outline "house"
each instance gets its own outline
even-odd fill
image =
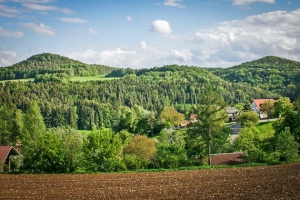
[[[254,99],[252,103],[251,104],[251,109],[255,112],[257,113],[260,118],[268,118],[268,116],[266,112],[262,111],[261,112],[261,107],[264,102],[267,101],[275,102],[275,100],[273,99]]]
[[[188,120],[184,120],[180,125],[181,128],[186,128],[190,123],[190,121]]]
[[[0,171],[10,171],[10,163],[11,159],[15,156],[20,155],[20,153],[12,146],[0,146]]]
[[[191,114],[190,117],[190,122],[195,123],[193,122],[198,122],[198,118],[197,114]]]
[[[225,110],[227,113],[228,117],[228,121],[235,121],[237,117],[239,114],[239,112],[237,108],[235,107],[226,107]]]

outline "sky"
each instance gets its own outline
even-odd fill
[[[204,67],[229,67],[266,56],[272,55],[300,61],[300,0],[294,0],[90,0],[86,1],[80,0],[0,0],[0,67],[12,65],[39,53],[52,53],[61,55],[90,64],[99,64],[114,67],[129,68],[133,69],[159,67],[173,64]]]

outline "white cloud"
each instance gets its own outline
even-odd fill
[[[100,51],[88,50],[81,52],[70,53],[64,55],[88,63],[93,63],[102,64],[115,67],[148,68],[172,64],[185,65],[191,65],[203,67],[228,67],[263,57],[263,56],[272,55],[283,57],[294,60],[299,60],[300,48],[299,40],[300,36],[300,9],[291,12],[281,11],[271,12],[259,15],[250,16],[242,20],[226,21],[213,28],[199,30],[192,36],[185,38],[186,43],[181,47],[163,50],[149,46],[145,41],[140,42],[141,47],[135,50],[113,49],[108,49]],[[183,39],[182,36],[179,41]]]
[[[21,12],[17,9],[12,7],[10,7],[4,5],[0,5],[0,16],[7,17],[12,17],[10,18],[17,17],[20,13]]]
[[[142,49],[146,49],[147,47],[147,43],[144,41],[143,41],[139,44],[141,44]]]
[[[15,63],[20,60],[17,55],[16,52],[7,50],[1,50],[0,53],[0,66],[9,66]]]
[[[126,19],[128,21],[132,21],[132,20],[131,16],[127,16]]]
[[[246,60],[256,59],[268,55],[274,55],[297,60],[300,52],[300,46],[299,42],[300,34],[300,9],[291,12],[281,11],[271,12],[259,15],[250,16],[243,20],[238,20],[221,23],[219,26],[208,29],[203,29],[196,32],[194,37],[190,41],[199,46],[192,50],[196,62],[213,62],[217,63],[222,61],[229,62],[243,62]]]
[[[78,18],[60,18],[61,21],[71,23],[85,23],[88,21]]]
[[[3,29],[0,25],[0,37],[3,36],[7,37],[18,38],[23,37],[24,34],[22,32],[16,31],[10,31]]]
[[[90,49],[82,52],[64,53],[62,54],[68,57],[87,63],[100,64],[114,67],[127,68],[135,68],[133,69],[142,68],[151,68],[155,66],[160,66],[172,64],[185,65],[192,65],[192,53],[188,49],[163,51],[150,47],[145,48],[147,49],[138,50],[134,51],[130,50],[124,50],[120,48],[114,49],[108,49],[100,51],[95,51]]]
[[[48,6],[32,3],[24,3],[23,6],[28,9],[38,11],[59,11],[65,13],[70,14],[73,12],[69,9],[65,8],[60,8],[53,6]]]
[[[193,55],[191,51],[187,49],[182,49],[184,50],[171,50],[171,54],[175,57],[174,58],[181,60],[183,62],[188,62],[192,61],[192,57]]]
[[[91,28],[89,28],[89,30],[90,34],[94,35],[98,35],[98,32],[95,30]]]
[[[238,6],[242,5],[246,5],[259,2],[262,3],[275,3],[275,0],[231,0],[233,1],[233,5],[238,5]]]
[[[25,27],[29,29],[34,31],[39,34],[43,34],[53,36],[55,35],[55,31],[50,27],[43,24],[44,23],[39,24],[31,23],[24,23],[20,24],[20,26]]]
[[[172,33],[172,30],[168,22],[164,20],[156,20],[152,22],[152,26],[150,30],[151,31],[161,33],[167,35]]]
[[[181,0],[165,0],[164,5],[169,6],[183,8],[185,8],[185,6],[184,6],[179,3],[183,1]]]

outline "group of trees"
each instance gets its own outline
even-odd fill
[[[266,57],[229,68],[213,68],[209,69],[211,72],[225,80],[237,83],[244,83],[270,91],[291,98],[296,98],[300,93],[300,62],[290,60],[273,56],[266,56]]]
[[[29,78],[35,78],[37,75],[61,73],[71,76],[91,76],[108,73],[114,68],[110,67],[101,65],[90,65],[55,54],[44,53],[42,54],[34,55],[26,60],[8,67],[0,67],[0,80],[24,79]]]
[[[257,116],[250,112],[243,112],[239,119],[244,127],[234,145],[230,144],[230,130],[225,124],[227,116],[224,110],[225,106],[236,104],[242,104],[251,99],[280,96],[275,93],[241,83],[234,83],[226,81],[203,68],[173,65],[136,70],[130,69],[115,69],[103,66],[89,65],[57,55],[49,54],[40,54],[7,68],[0,69],[0,79],[6,79],[34,77],[35,81],[21,82],[15,82],[9,81],[0,83],[0,145],[21,145],[23,158],[19,169],[30,172],[61,172],[86,171],[113,171],[154,167],[174,168],[182,166],[203,164],[203,158],[207,159],[209,165],[212,153],[235,151],[243,151],[250,161],[288,160],[294,158],[296,154],[285,156],[286,152],[296,152],[300,140],[299,132],[300,128],[299,119],[300,107],[290,107],[286,99],[281,99],[274,105],[262,105],[263,109],[271,114],[279,115],[283,118],[274,125],[276,133],[266,138],[261,138],[259,132],[255,127]],[[108,76],[117,76],[122,78],[105,81],[69,82],[70,76],[77,76],[96,75],[108,72]],[[176,130],[183,120],[189,118],[191,113],[198,118],[185,129]],[[282,140],[287,140],[293,151],[282,145]],[[212,70],[216,75],[222,71]],[[249,110],[245,105],[244,110]],[[78,130],[89,130],[84,132]]]
[[[24,112],[28,107],[31,101],[37,101],[46,124],[47,128],[66,125],[76,129],[85,130],[91,130],[94,125],[98,128],[105,127],[116,127],[122,117],[118,110],[125,109],[128,115],[135,117],[130,114],[135,106],[139,106],[150,112],[149,114],[157,118],[165,107],[170,106],[175,108],[187,117],[191,110],[191,105],[199,104],[201,92],[207,87],[213,84],[217,93],[229,104],[243,103],[250,98],[263,98],[265,95],[272,96],[276,95],[257,88],[239,84],[234,84],[224,81],[210,73],[206,70],[195,67],[180,66],[174,65],[160,68],[155,68],[147,70],[136,70],[137,76],[132,76],[106,81],[68,82],[69,75],[63,74],[51,74],[37,75],[34,82],[30,81],[26,82],[13,82],[9,81],[0,83],[0,105],[7,105],[16,107]]]
[[[266,101],[263,105],[269,112],[268,114],[277,113],[281,116],[280,120],[273,123],[273,127],[271,127],[265,132],[261,132],[256,126],[258,125],[259,119],[256,113],[249,111],[244,112],[239,116],[238,121],[240,121],[243,127],[240,132],[233,145],[233,149],[244,152],[248,161],[251,162],[267,162],[290,161],[297,158],[300,146],[300,127],[299,118],[300,114],[299,99],[292,105],[288,98],[281,98],[276,102],[271,104],[270,101]],[[270,131],[274,129],[274,132]]]
[[[37,102],[33,101],[29,104],[28,108],[23,112],[15,107],[8,107],[7,105],[0,107],[0,116],[2,121],[0,129],[0,145],[13,145],[21,147],[22,158],[19,169],[23,171],[43,173],[58,172],[91,171],[109,171],[132,170],[146,168],[171,168],[199,164],[203,164],[203,158],[207,157],[210,158],[210,154],[222,151],[229,141],[229,133],[224,124],[226,116],[224,110],[225,102],[210,90],[210,94],[206,92],[201,95],[202,104],[197,106],[192,107],[193,111],[198,117],[198,121],[192,124],[190,128],[179,130],[174,129],[184,120],[184,115],[180,113],[173,107],[165,107],[159,115],[157,119],[149,112],[140,107],[136,106],[132,108],[122,106],[118,112],[120,116],[118,124],[114,127],[105,128],[92,125],[92,131],[87,131],[81,132],[69,126],[47,127],[44,120]],[[153,130],[157,130],[156,139],[148,137],[153,135]]]

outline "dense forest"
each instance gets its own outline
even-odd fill
[[[296,98],[300,93],[300,62],[290,60],[273,56],[268,56],[263,58],[249,62],[244,63],[240,65],[229,68],[211,68],[209,69],[211,72],[225,80],[230,81],[236,83],[246,83],[252,86],[258,87],[290,98]]]
[[[38,74],[42,75],[47,73],[52,74],[56,73],[65,74],[71,76],[92,76],[109,72],[114,68],[110,67],[101,65],[90,65],[55,54],[44,53],[42,54],[34,55],[26,60],[13,65],[8,67],[4,67],[0,68],[0,80],[11,80],[16,79],[35,78]]]
[[[24,112],[32,101],[37,101],[48,128],[66,125],[83,130],[91,130],[94,124],[97,128],[104,127],[110,127],[118,122],[120,117],[117,111],[124,108],[131,109],[135,106],[141,107],[156,116],[167,106],[172,106],[185,114],[186,118],[191,114],[188,108],[192,105],[200,103],[200,95],[207,86],[213,86],[220,96],[226,101],[228,105],[232,105],[249,101],[255,98],[279,97],[279,95],[259,88],[244,84],[225,81],[205,69],[195,67],[171,65],[158,68],[136,70],[128,69],[112,69],[107,77],[118,76],[122,78],[112,80],[77,82],[72,82],[68,81],[68,76],[64,73],[59,73],[55,70],[51,71],[49,67],[48,73],[36,75],[34,81],[20,82],[13,82],[9,81],[0,83],[0,105],[7,104],[5,105],[14,106]],[[38,63],[45,54],[39,56],[34,56],[28,59],[33,63]],[[106,71],[109,69],[100,65],[98,72],[102,70]],[[64,61],[65,58],[57,57]]]
[[[289,100],[283,99],[276,107],[281,116],[289,116],[276,124],[276,133],[267,138],[262,139],[254,135],[258,132],[248,120],[254,116],[247,115],[244,132],[236,144],[230,144],[230,130],[225,124],[227,117],[224,108],[233,105],[245,105],[249,107],[249,102],[256,98],[278,98],[290,90],[283,85],[282,90],[266,88],[243,81],[231,80],[224,78],[226,70],[230,71],[238,67],[226,69],[208,69],[191,66],[170,65],[148,69],[121,69],[98,65],[89,65],[54,54],[39,54],[10,67],[0,68],[0,78],[6,81],[0,81],[0,145],[20,145],[22,150],[22,161],[16,163],[15,169],[28,172],[68,172],[81,171],[85,172],[131,170],[146,168],[173,168],[185,166],[205,164],[203,159],[212,153],[239,151],[244,151],[249,162],[274,162],[290,160],[298,156],[299,141],[299,105],[291,106]],[[71,77],[80,76],[94,76],[99,74],[109,76],[99,81],[70,81]],[[296,69],[294,74],[287,75],[288,82],[283,80],[282,84],[292,84],[296,88],[298,83]],[[184,129],[180,129],[180,124],[186,119],[190,119],[191,114],[197,116],[197,120]],[[280,58],[274,57],[279,65],[288,62]],[[34,79],[22,81],[10,81],[10,80],[30,77]],[[267,58],[255,62],[268,64]],[[291,66],[295,67],[298,62],[291,61]],[[282,148],[282,143],[290,145]],[[270,78],[268,84],[274,85]],[[278,67],[274,63],[274,72]],[[298,93],[288,93],[293,96]]]

